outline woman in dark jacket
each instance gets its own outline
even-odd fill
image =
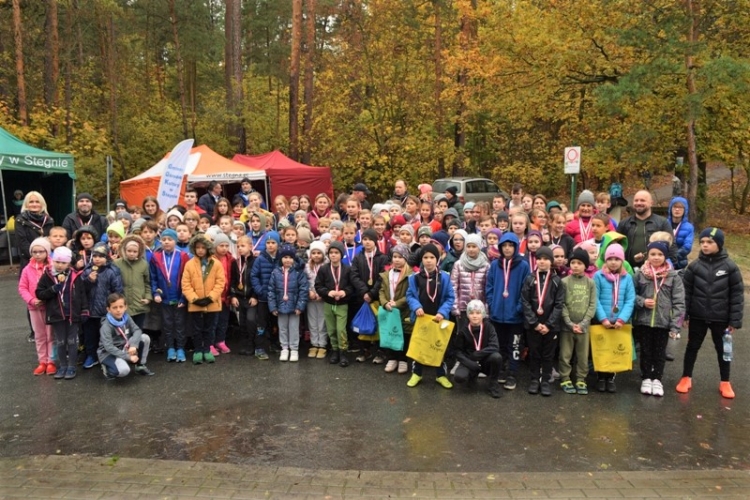
[[[54,220],[47,212],[47,205],[45,199],[39,192],[30,191],[24,199],[20,215],[16,218],[15,227],[17,248],[20,261],[20,271],[30,262],[30,245],[33,240],[39,237],[45,237],[49,235],[50,230],[54,225]]]

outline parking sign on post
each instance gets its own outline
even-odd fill
[[[581,155],[581,147],[566,147],[564,153],[564,173],[567,175],[576,175],[580,173]]]

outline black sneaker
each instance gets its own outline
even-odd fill
[[[343,351],[340,355],[340,359],[339,364],[340,367],[348,367],[349,365],[349,361],[345,353]]]
[[[610,393],[616,393],[616,385],[614,379],[608,379],[606,382],[606,391]]]
[[[496,399],[501,397],[502,395],[502,389],[499,383],[491,381],[490,380],[490,384],[487,390],[491,397]]]
[[[514,375],[508,375],[506,380],[503,386],[506,390],[513,390],[517,387],[517,383],[516,379]]]
[[[599,379],[597,382],[597,391],[600,392],[606,392],[606,383],[607,383],[606,379]]]
[[[551,396],[552,392],[550,383],[548,381],[544,381],[541,383],[541,387],[540,391],[542,396]]]
[[[30,332],[27,338],[27,342],[31,343],[35,343],[35,334],[32,330],[32,332]]]
[[[147,376],[151,376],[155,375],[155,373],[148,369],[148,368],[145,364],[135,365],[135,372],[141,375]]]
[[[540,389],[540,383],[538,379],[532,379],[529,385],[528,389],[528,393],[531,394],[538,394]]]
[[[340,360],[340,354],[338,350],[332,350],[329,359],[329,363],[333,365],[334,364],[338,364]]]

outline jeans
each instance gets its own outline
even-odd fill
[[[77,361],[78,337],[81,325],[80,323],[70,323],[66,320],[52,324],[55,335],[55,340],[57,355],[57,364],[58,368],[75,367]]]

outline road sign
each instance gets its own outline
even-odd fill
[[[581,147],[566,147],[564,153],[564,174],[571,174],[575,175],[580,173],[581,153]]]

